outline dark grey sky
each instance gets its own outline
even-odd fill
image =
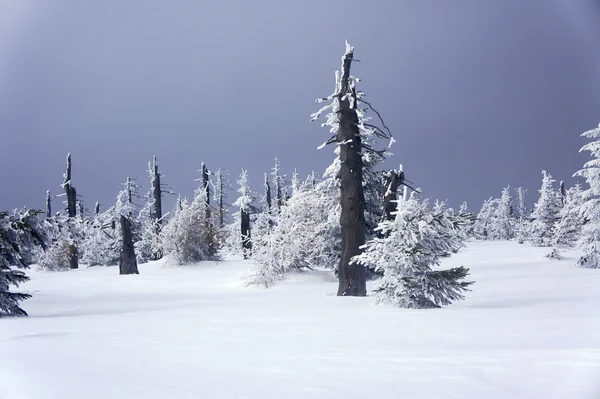
[[[558,179],[567,179],[587,158],[576,151],[586,142],[578,134],[600,123],[600,0],[489,0],[291,1],[283,0],[161,1],[1,0],[0,5],[0,129],[2,150],[0,160],[0,209],[22,206],[42,207],[46,189],[59,193],[66,152],[73,152],[73,182],[89,207],[97,200],[110,205],[126,176],[140,177],[145,185],[146,164],[156,153],[168,183],[185,196],[191,196],[202,160],[213,170],[221,166],[230,169],[234,178],[242,167],[247,168],[258,191],[262,177],[278,155],[287,174],[295,167],[304,175],[314,169],[321,173],[333,158],[333,147],[318,151],[317,146],[328,137],[326,130],[308,122],[310,114],[319,108],[313,99],[331,92],[346,38],[356,47],[354,74],[364,79],[361,88],[382,113],[397,139],[389,165],[404,164],[408,176],[422,187],[426,196],[450,200],[454,204],[467,199],[475,209],[487,196],[498,196],[504,185],[525,186],[533,193],[540,185],[542,169],[546,169]]]

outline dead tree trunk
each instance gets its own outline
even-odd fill
[[[566,192],[564,181],[560,181],[560,190],[561,202],[562,206],[565,206],[566,202],[567,193]]]
[[[385,220],[393,220],[393,213],[397,211],[397,200],[398,198],[397,193],[399,188],[402,183],[403,177],[403,172],[396,172],[395,170],[391,170],[386,173],[384,185],[383,190],[384,194],[383,199],[384,197],[383,207]]]
[[[224,192],[223,171],[219,168],[218,175],[218,187],[219,193],[218,197],[219,215],[219,227],[223,229],[224,223],[225,210],[224,203]]]
[[[122,246],[119,267],[120,273],[121,275],[132,274],[139,274],[133,241],[131,221],[123,215],[120,216],[120,221],[122,236]]]
[[[250,216],[248,211],[241,210],[241,226],[242,244],[242,248],[244,259],[246,259],[251,255],[252,245],[251,239],[250,220]]]
[[[264,184],[265,190],[265,199],[267,207],[267,212],[271,212],[272,203],[271,190],[270,185],[268,180],[268,176],[265,172],[265,180]]]
[[[64,177],[64,181],[63,186],[67,199],[67,205],[68,217],[71,219],[77,217],[76,189],[72,186],[71,181],[71,154],[69,153],[67,157],[67,168]],[[78,253],[77,248],[75,244],[71,244],[69,247],[69,264],[71,269],[78,269]]]
[[[95,214],[97,217],[100,213],[100,206],[99,202],[96,202],[95,207]]]
[[[152,179],[151,183],[153,200],[154,200],[153,208],[153,217],[156,222],[160,225],[162,218],[162,193],[161,188],[160,175],[156,155],[153,159],[152,174]]]
[[[78,213],[78,217],[79,215],[80,219],[84,219],[84,211],[85,209],[82,201],[77,201]]]
[[[51,193],[52,192],[48,191],[46,193],[46,217],[49,218],[52,216],[51,211]]]
[[[358,116],[356,110],[356,92],[350,88],[349,80],[350,76],[350,69],[353,58],[353,51],[348,51],[343,58],[342,70],[340,81],[339,91],[336,95],[339,106],[338,114],[339,126],[336,139],[340,143],[340,190],[341,212],[340,222],[341,230],[341,257],[338,272],[339,284],[337,296],[366,296],[366,272],[364,266],[356,263],[351,263],[352,258],[362,252],[361,247],[365,242],[365,219],[364,215],[365,203],[362,174],[363,168],[361,138],[358,126]]]

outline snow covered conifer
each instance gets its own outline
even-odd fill
[[[238,181],[237,182],[239,186],[238,190],[239,196],[233,204],[233,206],[239,208],[239,211],[235,214],[236,224],[240,225],[239,235],[244,258],[249,257],[252,251],[250,216],[253,210],[253,204],[255,196],[250,188],[248,180],[248,174],[246,170],[242,169],[242,172]]]
[[[581,207],[581,211],[586,222],[582,230],[582,236],[580,242],[585,254],[578,260],[577,265],[581,267],[590,268],[600,268],[600,124],[597,128],[584,132],[582,136],[594,140],[583,146],[580,151],[589,151],[591,155],[592,159],[584,164],[582,169],[576,172],[574,176],[580,176],[585,178],[589,188],[583,191],[582,195],[584,201]]]
[[[20,302],[30,298],[30,294],[14,292],[10,290],[29,280],[23,271],[14,268],[26,269],[33,259],[32,252],[37,248],[44,249],[46,239],[38,215],[42,212],[30,210],[22,210],[11,215],[7,212],[0,212],[0,317],[13,316],[24,316],[28,314],[19,306]]]
[[[583,225],[584,219],[580,212],[583,201],[581,186],[577,183],[575,186],[565,191],[564,202],[564,206],[560,209],[559,214],[560,218],[556,226],[555,232],[552,241],[552,245],[556,247],[569,248],[574,247],[580,238]]]
[[[529,238],[533,245],[543,247],[552,245],[552,239],[555,233],[556,224],[559,219],[559,212],[561,207],[560,202],[560,198],[557,192],[553,187],[554,180],[550,174],[542,171],[543,176],[539,199],[535,205],[532,215],[532,220],[529,231]]]
[[[459,231],[469,222],[460,216],[449,217],[446,212],[435,212],[429,209],[427,201],[420,202],[413,197],[402,204],[394,220],[381,222],[378,228],[382,232],[382,236],[369,241],[364,247],[364,252],[353,259],[353,261],[372,266],[384,273],[383,278],[378,281],[374,291],[377,297],[376,303],[389,303],[396,307],[421,309],[426,308],[437,308],[463,298],[463,294],[473,282],[465,281],[469,270],[463,266],[446,270],[433,270],[432,267],[439,265],[442,259],[450,256],[463,245],[463,239]]]
[[[494,220],[496,216],[496,210],[499,205],[499,200],[491,198],[484,202],[475,222],[473,226],[473,231],[475,238],[482,240],[491,240],[495,239],[493,231]]]
[[[503,189],[501,198],[496,209],[495,216],[492,221],[491,228],[492,232],[491,234],[494,239],[507,240],[514,238],[515,234],[516,221],[513,215],[513,204],[510,192],[510,186]]]

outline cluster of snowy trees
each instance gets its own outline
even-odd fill
[[[491,198],[484,202],[473,226],[473,237],[477,239],[490,240],[505,240],[516,239],[520,243],[527,242],[535,246],[552,248],[547,257],[556,259],[560,257],[560,249],[579,247],[583,249],[584,254],[578,261],[576,265],[587,268],[600,268],[600,248],[598,244],[600,237],[600,124],[598,128],[584,132],[582,136],[593,140],[582,147],[580,151],[590,151],[592,159],[584,164],[583,168],[575,173],[574,177],[583,177],[588,187],[585,189],[578,183],[567,189],[562,181],[557,185],[551,174],[542,170],[542,182],[538,198],[532,210],[527,209],[525,201],[526,191],[519,187],[516,191],[516,201],[514,200],[509,187],[503,189],[501,198]]]
[[[577,185],[567,190],[562,183],[556,188],[553,177],[544,171],[539,199],[531,211],[526,205],[526,189],[505,187],[500,198],[486,200],[476,217],[469,212],[465,202],[456,210],[446,207],[445,203],[420,198],[418,190],[412,187],[401,166],[396,170],[381,170],[380,165],[391,153],[386,149],[376,149],[379,140],[394,141],[382,118],[357,88],[358,79],[349,74],[355,50],[347,44],[340,71],[336,72],[334,93],[317,101],[326,104],[312,116],[312,122],[325,114],[324,126],[333,134],[320,148],[334,143],[334,160],[320,178],[314,173],[301,178],[295,170],[288,181],[276,157],[273,169],[266,175],[260,195],[250,187],[248,170],[242,170],[237,181],[238,188],[231,215],[227,201],[231,187],[225,169],[213,173],[202,163],[197,187],[191,199],[179,197],[172,211],[164,213],[162,207],[163,194],[175,194],[163,185],[156,156],[149,166],[150,191],[143,196],[135,179],[127,178],[113,205],[104,211],[97,202],[91,216],[87,215],[73,185],[70,153],[62,185],[65,208],[52,213],[53,196],[47,191],[45,217],[39,211],[25,210],[0,213],[0,315],[27,315],[17,304],[29,295],[10,290],[28,279],[20,269],[34,264],[43,269],[55,271],[79,268],[79,262],[91,266],[119,266],[119,274],[139,274],[138,264],[164,257],[176,264],[188,264],[208,260],[218,260],[224,251],[238,254],[250,260],[251,267],[244,276],[246,283],[268,286],[284,279],[287,272],[315,269],[329,270],[339,276],[338,296],[365,296],[367,278],[377,279],[373,293],[377,302],[408,308],[435,308],[462,299],[472,282],[467,280],[469,270],[461,265],[448,269],[439,269],[441,262],[459,251],[468,239],[510,240],[553,248],[549,257],[560,257],[559,248],[583,247],[585,254],[578,263],[582,267],[599,268],[600,257],[597,243],[600,236],[600,127],[586,132],[584,136],[596,140],[583,147],[581,151],[590,151],[593,159],[575,174],[585,179],[589,189]],[[376,115],[380,128],[369,115]]]

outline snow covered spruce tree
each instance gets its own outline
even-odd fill
[[[385,131],[369,123],[366,114],[366,108],[359,108],[359,102],[372,109],[371,105],[364,100],[364,94],[356,90],[358,79],[350,75],[350,71],[355,49],[346,42],[346,50],[342,58],[341,70],[336,72],[335,87],[334,94],[316,101],[329,103],[312,115],[312,120],[317,119],[323,112],[328,111],[327,118],[323,126],[328,126],[333,136],[323,144],[337,143],[340,147],[340,172],[339,176],[340,186],[341,212],[340,222],[342,238],[341,243],[341,258],[338,270],[339,285],[337,294],[341,296],[366,296],[366,271],[362,264],[350,262],[352,258],[362,252],[361,247],[365,242],[365,196],[363,186],[363,150],[371,153],[375,153],[369,142],[369,138],[376,137],[391,139],[391,135],[382,121]]]
[[[16,211],[12,214],[5,212],[0,212],[0,317],[13,316],[27,316],[26,312],[20,308],[19,303],[31,297],[30,294],[14,292],[10,290],[29,280],[23,271],[14,268],[27,269],[34,258],[36,250],[44,250],[46,238],[39,216],[42,211],[24,210]]]
[[[565,191],[564,201],[564,205],[559,212],[560,219],[556,225],[555,232],[551,243],[553,247],[564,248],[571,248],[576,245],[581,236],[581,231],[584,223],[584,219],[580,212],[583,201],[581,185],[577,184],[575,186]]]
[[[239,186],[238,190],[239,196],[232,205],[240,210],[234,214],[234,225],[240,226],[238,232],[235,236],[235,242],[239,242],[242,253],[245,259],[251,255],[252,251],[250,216],[254,209],[253,204],[255,196],[249,185],[247,170],[242,169],[239,180],[237,182]]]
[[[551,246],[553,237],[555,233],[556,225],[559,219],[559,214],[561,207],[560,198],[557,191],[553,187],[554,180],[550,174],[542,171],[543,176],[541,189],[539,190],[540,196],[534,207],[532,215],[532,219],[529,230],[529,239],[533,245],[543,247]]]
[[[396,307],[421,309],[426,308],[437,308],[463,298],[463,294],[473,282],[465,281],[469,270],[463,266],[446,270],[433,270],[432,267],[438,266],[443,258],[449,257],[463,245],[463,239],[460,230],[466,227],[470,222],[464,215],[450,216],[448,212],[436,212],[429,209],[427,201],[419,201],[412,196],[404,202],[392,221],[383,221],[378,228],[382,233],[382,237],[374,238],[365,245],[364,252],[354,258],[353,262],[371,266],[383,272],[383,278],[378,281],[374,291],[377,297],[376,303],[389,303]]]
[[[511,240],[515,235],[516,221],[513,214],[513,204],[510,192],[510,186],[503,189],[501,197],[495,212],[495,216],[492,221],[491,230],[491,235],[493,239],[502,240]]]
[[[600,268],[600,124],[597,128],[584,132],[582,136],[594,140],[583,146],[580,151],[589,151],[591,155],[592,159],[584,164],[582,169],[576,172],[574,176],[584,177],[589,188],[583,191],[583,203],[581,207],[582,214],[585,219],[585,224],[582,230],[582,236],[580,240],[580,244],[584,251],[584,255],[578,260],[577,265],[586,268]]]
[[[493,231],[493,225],[495,224],[495,220],[499,203],[498,199],[490,198],[484,202],[473,226],[473,233],[475,238],[481,240],[491,240],[495,239]]]

